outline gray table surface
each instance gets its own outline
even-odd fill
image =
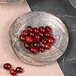
[[[46,11],[55,15],[58,17],[65,23],[69,33],[69,39],[70,37],[69,42],[69,44],[66,51],[63,56],[59,59],[58,58],[58,62],[61,68],[65,75],[66,76],[76,76],[76,9],[72,7],[72,6],[69,2],[68,0],[27,0],[33,12],[34,11]]]

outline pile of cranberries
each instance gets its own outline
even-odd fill
[[[16,75],[18,73],[22,73],[23,72],[23,68],[21,67],[16,67],[16,69],[12,69],[11,70],[12,66],[10,63],[6,63],[3,65],[4,69],[9,70],[11,71],[9,71],[11,75]]]
[[[35,54],[39,52],[44,52],[44,50],[49,49],[50,49],[51,45],[53,44],[55,39],[52,37],[52,31],[51,27],[47,26],[46,27],[40,26],[39,28],[35,27],[34,28],[30,26],[29,26],[24,30],[23,29],[22,33],[19,37],[20,41],[22,41],[24,43],[24,47],[30,51],[31,53]]]

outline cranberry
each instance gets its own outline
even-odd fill
[[[20,40],[24,42],[26,40],[25,35],[21,35],[19,36]]]
[[[52,37],[51,36],[48,40],[49,45],[50,44],[53,44],[54,42],[54,38]]]
[[[42,38],[44,36],[43,32],[40,31],[39,34]]]
[[[39,47],[39,52],[44,52],[44,47]]]
[[[33,41],[33,38],[31,37],[26,37],[26,41],[30,43],[34,42]]]
[[[44,44],[48,43],[47,42],[47,41],[44,37],[42,40],[43,45]]]
[[[30,32],[29,35],[29,36],[33,37],[34,36],[34,32]]]
[[[47,32],[51,32],[51,28],[48,26],[46,26],[45,29]]]
[[[43,34],[45,35],[44,36],[47,38],[51,36],[51,33],[47,32]]]
[[[23,72],[23,68],[19,67],[17,67],[16,70],[17,73],[22,73]]]
[[[3,67],[8,70],[11,69],[11,64],[7,63],[5,63]]]
[[[30,46],[31,45],[27,42],[25,42],[24,45],[25,48],[29,48]]]
[[[45,49],[50,49],[52,43],[53,44],[54,43],[54,39],[55,38],[51,37],[51,34],[52,30],[50,26],[45,26],[47,27],[41,26],[39,28],[35,27],[33,29],[30,25],[29,27],[28,25],[27,30],[26,29],[24,30],[23,31],[22,35],[20,35],[20,40],[24,42],[24,46],[27,50],[28,48],[30,52],[36,54],[34,53],[40,52],[44,52]]]
[[[45,45],[44,43],[44,48],[46,49],[50,49],[50,45],[46,43]]]
[[[36,28],[33,28],[34,33],[37,33],[35,34],[39,33],[39,29],[35,27]]]
[[[33,31],[33,28],[30,26],[28,26],[27,29],[30,33],[31,32]]]
[[[13,69],[11,69],[10,72],[11,75],[16,75],[17,74],[15,70]]]
[[[36,52],[37,54],[38,50],[36,47],[32,46],[31,46],[29,51],[35,54]]]
[[[42,45],[39,43],[34,43],[33,46],[36,46],[34,47],[38,48]]]
[[[28,36],[28,32],[29,31],[25,30],[23,31],[23,35]]]
[[[40,41],[40,37],[37,33],[34,37],[35,42],[39,42]]]
[[[45,32],[45,28],[42,26],[38,29],[42,32]]]

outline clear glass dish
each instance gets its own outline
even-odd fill
[[[67,29],[65,25],[60,19],[53,15],[45,12],[35,11],[36,12],[31,12],[23,15],[19,17],[14,21],[9,30],[9,38],[10,44],[12,47],[15,53],[20,60],[28,64],[35,65],[42,65],[47,64],[56,60],[61,56],[62,56],[65,51],[67,47],[69,38]],[[39,27],[43,25],[43,26],[47,26],[47,25],[51,27],[52,28],[52,32],[54,39],[55,37],[55,42],[49,50],[46,50],[46,52],[36,54],[32,54],[29,52],[27,51],[29,50],[25,49],[23,44],[19,39],[19,35],[21,34],[22,30],[24,30],[28,25],[29,27],[29,25],[33,27]]]

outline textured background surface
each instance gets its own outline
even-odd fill
[[[58,61],[59,64],[62,69],[63,73],[64,71],[65,76],[76,76],[76,9],[71,6],[68,0],[27,0],[30,6],[33,11],[46,11],[55,15],[61,19],[66,25],[68,29],[69,33],[69,36],[70,38],[68,47],[65,53]]]
[[[24,70],[25,71],[21,74],[16,75],[19,76],[32,76],[30,75],[35,76],[51,76],[49,75],[54,76],[64,76],[57,62],[56,61],[52,63],[45,66],[34,66],[28,65],[20,61],[16,56],[11,48],[10,49],[8,38],[8,31],[10,26],[16,18],[23,14],[31,11],[27,3],[28,2],[18,2],[20,3],[10,4],[0,4],[0,27],[1,25],[0,30],[0,76],[10,76],[10,75],[9,71],[4,70],[3,65],[5,63],[11,63],[14,69],[19,66],[21,66]]]

